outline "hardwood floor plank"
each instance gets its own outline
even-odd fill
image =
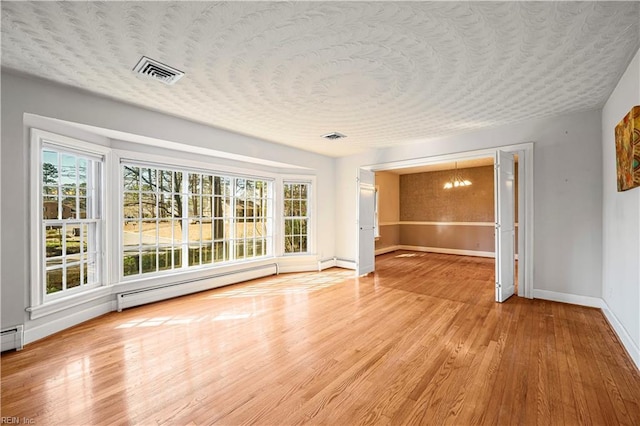
[[[26,346],[23,351],[2,353],[2,416],[24,416],[45,425],[160,424],[164,425],[237,424],[280,425],[310,424],[345,425],[368,424],[448,424],[452,425],[501,424],[640,424],[640,376],[599,309],[513,297],[501,305],[494,302],[493,259],[400,251],[378,256],[375,274],[353,279],[353,272],[335,268],[319,273],[283,274],[105,315]]]

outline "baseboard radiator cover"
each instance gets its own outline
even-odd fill
[[[22,324],[17,326],[13,327],[0,331],[1,339],[1,350],[2,352],[15,349],[19,351],[23,349],[24,337],[24,328]]]
[[[143,289],[124,292],[116,294],[117,311],[120,312],[124,309],[132,307],[155,302],[215,288],[276,274],[279,272],[276,263],[225,273],[213,275],[192,280],[183,281],[155,287],[150,287]]]
[[[318,271],[321,271],[336,266],[337,259],[334,257],[332,258],[326,259],[318,261]]]

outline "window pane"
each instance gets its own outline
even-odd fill
[[[159,172],[160,174],[160,191],[163,192],[172,192],[173,190],[173,185],[174,181],[172,172],[164,170]]]
[[[62,219],[75,219],[77,216],[76,197],[65,197],[62,201]]]
[[[139,254],[137,250],[127,250],[125,248],[123,260],[123,270],[124,276],[136,275],[140,273],[139,269]]]
[[[154,192],[157,191],[157,170],[150,168],[140,168],[140,176],[141,190],[144,191]]]
[[[168,218],[173,217],[174,210],[173,207],[173,198],[171,194],[167,194],[161,193],[158,197],[158,217],[163,218]]]
[[[58,269],[55,269],[47,271],[46,276],[46,293],[49,294],[55,293],[59,291],[63,290],[63,269],[62,268]]]
[[[224,195],[224,185],[223,178],[215,175],[214,180],[214,189],[213,193],[216,195]]]
[[[58,196],[43,196],[43,220],[52,219],[58,219]]]
[[[235,216],[238,217],[244,217],[245,215],[245,201],[241,199],[236,199],[236,209]]]
[[[140,221],[132,220],[128,220],[124,222],[123,231],[123,245],[128,246],[139,245],[141,240],[141,230],[142,226]]]
[[[158,240],[159,244],[173,244],[172,227],[173,221],[169,220],[158,220]]]
[[[190,245],[188,254],[189,260],[189,266],[196,266],[200,264],[200,246],[198,245]]]
[[[206,175],[202,177],[202,193],[205,194],[212,194],[213,186],[213,177],[209,175],[209,176]]]
[[[245,257],[245,253],[244,240],[236,240],[235,243],[235,253],[236,259],[242,259]]]
[[[57,186],[59,181],[58,158],[58,154],[55,152],[44,150],[42,154],[42,183],[45,185],[52,185]]]
[[[266,223],[265,221],[259,221],[255,223],[255,235],[258,236],[266,236],[267,232]]]
[[[253,180],[246,180],[245,192],[245,196],[248,198],[253,198],[255,193],[254,191],[254,187],[255,185]]]
[[[174,220],[172,221],[173,233],[173,242],[178,243],[182,242],[183,241],[182,234],[183,221],[181,220]]]
[[[200,222],[190,221],[188,228],[189,242],[197,242],[201,241],[201,226]]]
[[[224,226],[224,221],[221,219],[217,219],[213,221],[213,239],[215,240],[219,240],[224,238],[225,237]]]
[[[81,275],[80,277],[81,272],[80,263],[75,265],[69,266],[66,269],[66,281],[68,289],[80,286],[81,280]]]
[[[83,195],[86,194],[86,190],[88,186],[88,161],[82,158],[78,158],[78,187],[83,189]]]
[[[205,217],[212,217],[212,212],[213,214],[212,207],[212,198],[207,196],[203,196],[202,199],[202,216]]]
[[[237,197],[244,198],[245,196],[245,191],[246,183],[245,179],[238,178],[236,179],[235,192],[235,196]]]
[[[212,241],[213,239],[212,226],[212,221],[209,219],[204,219],[203,218],[201,227],[202,233],[202,241]]]
[[[78,201],[79,217],[81,219],[86,219],[87,217],[87,198],[85,197],[79,197]]]
[[[201,176],[202,175],[198,174],[189,173],[188,175],[189,181],[189,192],[193,194],[199,194],[200,192],[200,184]]]
[[[173,192],[180,193],[184,192],[183,189],[182,185],[183,179],[183,173],[181,172],[175,171],[173,174]]]
[[[139,218],[140,216],[139,194],[135,193],[125,192],[123,198],[123,212],[124,218]]]
[[[173,210],[172,217],[177,218],[181,218],[183,215],[183,196],[179,194],[174,194],[173,197]]]
[[[66,229],[65,239],[66,247],[66,256],[73,254],[80,253],[80,226],[67,226]]]
[[[181,268],[182,266],[182,247],[179,246],[177,247],[174,246],[174,252],[173,250],[174,256],[174,268]]]
[[[220,197],[214,197],[213,200],[213,216],[215,217],[222,218],[224,215],[224,199]]]
[[[141,265],[142,273],[146,273],[153,272],[157,271],[157,267],[156,263],[157,259],[157,247],[153,246],[143,246],[141,250]]]
[[[128,166],[124,166],[124,174],[123,178],[124,184],[124,191],[136,191],[140,189],[139,181],[140,173],[140,169],[137,167]]]
[[[172,257],[173,255],[171,246],[160,246],[158,252],[158,270],[167,270],[172,268]]]
[[[245,236],[248,238],[253,238],[255,235],[255,223],[252,221],[247,221],[245,229]]]
[[[62,165],[61,170],[60,183],[64,186],[70,186],[74,187],[77,183],[76,168],[76,157],[72,155],[66,154],[62,154]]]
[[[143,193],[141,200],[141,209],[143,218],[153,218],[157,217],[157,213],[156,204],[157,198],[155,194]]]
[[[215,242],[214,245],[214,261],[217,262],[227,261],[229,258],[226,243],[222,242]]]
[[[157,245],[157,238],[158,234],[157,227],[157,223],[154,219],[154,221],[142,221],[141,245]]]
[[[189,198],[189,217],[200,217],[201,213],[201,197],[197,195],[190,195]]]
[[[213,258],[213,250],[212,245],[211,243],[207,243],[202,245],[201,254],[202,252],[202,264],[209,264],[212,262]]]
[[[235,233],[235,237],[243,237],[244,235],[244,221],[242,220],[234,220],[233,223],[233,232]],[[234,234],[229,234],[232,235]]]

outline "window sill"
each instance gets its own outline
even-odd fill
[[[84,292],[44,303],[38,306],[27,307],[26,311],[30,313],[30,319],[33,320],[64,311],[77,306],[82,305],[103,297],[111,295],[113,289],[109,286],[102,286]]]

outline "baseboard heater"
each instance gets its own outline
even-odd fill
[[[257,267],[244,269],[239,271],[217,274],[195,279],[178,282],[165,285],[130,291],[116,294],[117,307],[118,313],[124,309],[189,294],[237,283],[249,280],[276,274],[278,273],[277,263]]]
[[[14,327],[13,327],[0,331],[1,339],[1,352],[14,349],[19,351],[23,349],[24,336],[23,325],[19,325]]]

